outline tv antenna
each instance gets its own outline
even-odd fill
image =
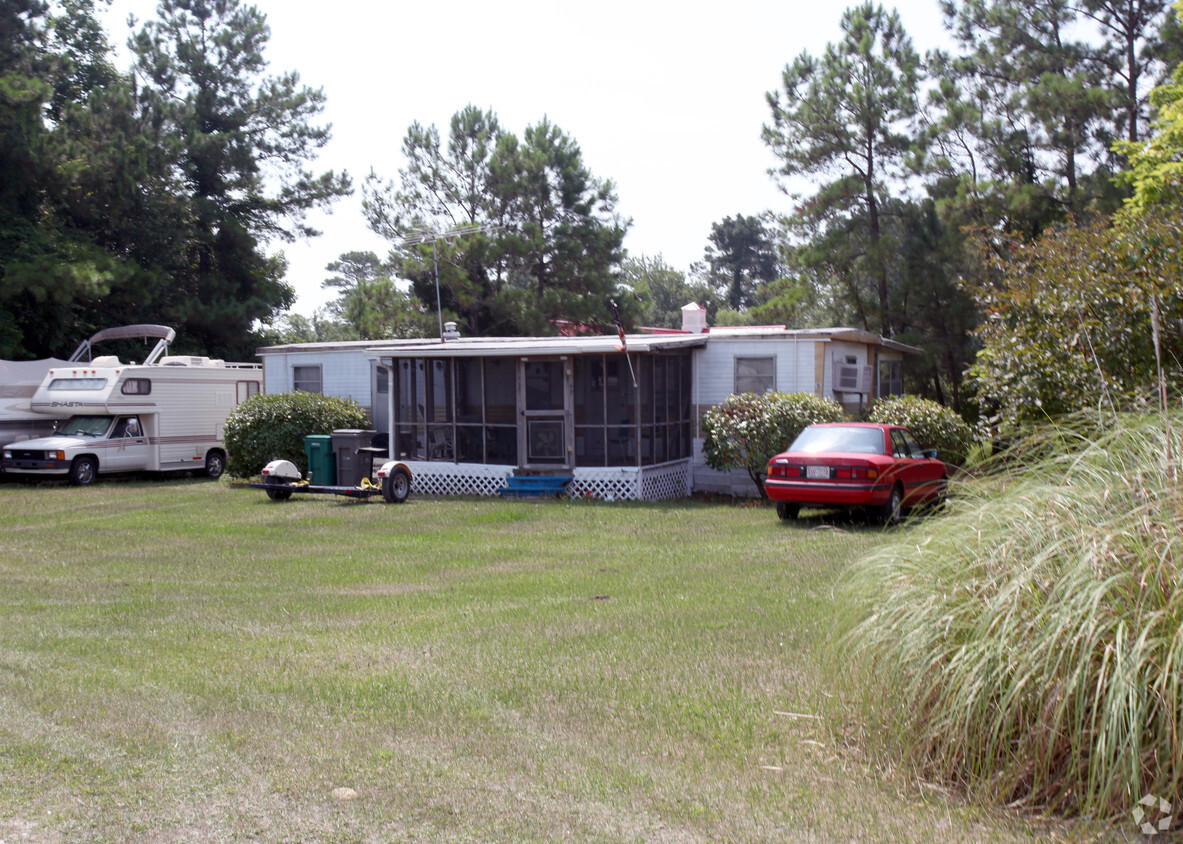
[[[492,231],[500,227],[494,224],[487,223],[481,224],[472,223],[457,226],[442,232],[423,226],[412,229],[400,240],[403,245],[411,246],[423,244],[430,242],[432,247],[434,279],[437,302],[437,313],[439,321],[439,334],[441,343],[445,342],[442,313],[436,245],[437,241],[474,235],[480,233]]]

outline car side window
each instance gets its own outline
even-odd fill
[[[913,458],[920,459],[925,457],[924,451],[915,439],[908,433],[904,433],[903,437],[910,454]]]
[[[891,435],[893,450],[893,456],[897,458],[904,458],[912,456],[901,430],[893,429]]]
[[[112,438],[137,438],[141,435],[138,421],[136,417],[122,418],[114,428],[111,435]]]

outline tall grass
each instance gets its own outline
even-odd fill
[[[921,775],[959,784],[978,796],[1034,808],[1112,817],[1128,811],[1144,794],[1176,799],[1183,779],[1183,583],[1183,497],[1168,463],[1168,428],[1161,417],[1124,417],[1108,432],[1077,449],[1065,449],[1035,465],[969,484],[947,517],[930,519],[862,562],[849,587],[839,664],[861,706],[860,723],[888,739],[885,749],[912,764]]]

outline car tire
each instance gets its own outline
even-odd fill
[[[799,506],[798,504],[781,501],[776,502],[776,509],[779,519],[787,521],[797,519],[799,512]]]
[[[879,519],[883,525],[898,525],[902,519],[903,503],[903,495],[902,490],[898,484],[893,487],[888,499],[881,509],[879,515]]]
[[[409,473],[401,467],[395,469],[390,476],[382,479],[381,487],[384,500],[389,503],[404,503],[409,494],[411,482]]]
[[[69,470],[69,481],[72,486],[87,486],[92,484],[96,481],[98,472],[98,464],[96,458],[89,456],[81,456],[74,459]]]
[[[215,450],[210,450],[205,457],[204,475],[212,480],[216,480],[221,477],[225,470],[225,458],[221,451]]]

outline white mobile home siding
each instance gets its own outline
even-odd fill
[[[270,394],[289,392],[294,388],[293,375],[296,366],[321,366],[322,392],[327,395],[353,399],[372,415],[371,361],[365,357],[363,346],[358,348],[336,349],[322,349],[306,351],[283,351],[261,355],[264,367],[265,391]]]
[[[775,392],[803,392],[821,394],[828,386],[829,366],[822,371],[822,382],[818,381],[818,349],[827,352],[830,342],[810,337],[746,338],[711,337],[706,346],[695,353],[694,396],[696,425],[692,466],[692,488],[698,491],[744,496],[757,495],[758,491],[745,471],[739,470],[720,472],[707,466],[703,452],[702,413],[720,404],[735,392],[736,358],[773,358],[775,362]]]

